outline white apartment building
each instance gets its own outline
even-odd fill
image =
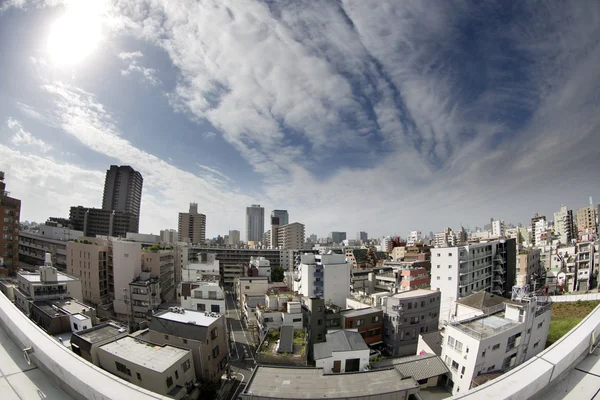
[[[202,279],[203,276],[210,276],[219,279],[220,277],[220,262],[216,258],[216,254],[212,253],[200,253],[197,260],[189,263],[182,268],[181,273],[181,278],[180,282],[194,282]]]
[[[309,254],[305,254],[301,256],[301,262],[294,274],[294,281],[293,286],[295,291],[306,297],[312,297],[317,296],[323,298],[326,303],[330,303],[341,307],[345,307],[346,301],[350,294],[350,282],[351,264],[345,261],[345,254],[325,254],[321,255]]]
[[[436,233],[434,237],[434,243],[435,247],[451,247],[456,245],[457,241],[456,235],[451,228],[447,228],[442,232]]]
[[[503,220],[492,220],[492,237],[497,238],[503,237],[505,234],[505,225]]]
[[[570,244],[573,239],[576,239],[574,223],[573,218],[573,214],[572,210],[568,210],[566,206],[562,205],[559,211],[554,213],[554,228],[555,232],[559,237],[560,242],[565,245]]]
[[[113,304],[114,310],[118,317],[125,318],[131,312],[126,298],[129,294],[129,284],[137,278],[142,272],[141,243],[118,240],[112,240],[112,268],[114,287],[114,300]]]
[[[545,216],[537,216],[537,214],[532,220],[532,242],[533,246],[537,246],[541,242],[542,234],[546,232],[548,228],[548,224]]]
[[[326,335],[326,342],[314,344],[315,362],[317,368],[322,368],[325,374],[340,373],[358,372],[366,370],[369,364],[369,357],[370,351],[361,335],[357,332],[346,330],[340,330]]]
[[[265,296],[265,301],[266,303],[264,307],[259,307],[255,310],[257,322],[260,328],[265,332],[271,328],[277,328],[290,325],[297,329],[303,329],[303,318],[302,309],[300,301],[290,301],[286,302],[283,308],[270,305],[273,301],[272,296]]]
[[[467,319],[452,322],[446,326],[442,347],[442,353],[441,357],[449,367],[452,377],[454,395],[465,392],[470,389],[473,378],[483,374],[495,372],[505,372],[533,357],[544,350],[550,323],[551,312],[549,304],[540,305],[534,298],[521,301],[508,301],[503,305],[504,309],[491,314],[486,314]]]
[[[180,301],[183,308],[189,310],[225,314],[226,310],[225,301],[225,295],[223,289],[219,286],[218,282],[202,281],[199,282],[191,283],[191,286],[189,296],[187,294],[181,297]]]
[[[483,290],[501,295],[509,294],[515,281],[516,261],[516,241],[512,239],[499,240],[456,247],[439,248],[431,249],[431,289],[441,291],[440,322],[449,320],[450,312],[454,301],[461,297],[467,296],[474,292]]]
[[[579,288],[589,290],[592,276],[594,269],[594,242],[582,242],[576,244],[576,257],[575,261],[576,265],[577,284]]]
[[[267,277],[269,281],[271,278],[271,270],[270,261],[268,260],[264,257],[251,257],[250,262],[250,266],[254,267],[258,269],[258,276],[261,277]]]
[[[418,231],[411,231],[407,238],[406,245],[408,247],[412,247],[422,240],[422,233]]]

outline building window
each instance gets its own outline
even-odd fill
[[[356,321],[356,325],[357,327],[364,326],[365,322],[364,319],[359,319],[357,320]]]
[[[317,321],[317,325],[319,325],[319,326],[323,324],[323,320],[322,319],[318,319]]]
[[[408,309],[412,309],[412,303],[409,302],[408,305]]]
[[[451,366],[453,370],[458,371],[459,365],[456,361],[455,362],[453,359],[452,364]]]
[[[217,328],[215,328],[211,330],[211,340],[213,340],[217,338],[218,336],[218,332]]]
[[[136,374],[137,376],[137,378],[140,382],[142,379],[141,374],[138,372]]]
[[[173,384],[173,380],[171,376],[168,376],[166,380],[167,388],[170,388]]]
[[[219,347],[218,345],[214,347],[212,351],[213,357],[214,358],[216,358],[219,354]]]
[[[490,366],[487,370],[487,372],[493,371],[495,369],[495,365]]]
[[[123,364],[119,362],[115,361],[116,367],[117,370],[122,373],[131,376],[131,371]]]
[[[183,339],[183,343],[186,344],[188,343],[187,339]]]
[[[493,346],[492,349],[493,351],[498,349],[500,346],[500,344],[497,344]]]
[[[442,278],[439,276],[437,276],[437,280],[440,280]]]
[[[205,312],[206,310],[206,305],[204,304],[197,304],[197,310],[200,311]]]
[[[452,279],[452,277],[448,277],[448,281],[451,281]]]
[[[543,326],[543,322],[545,321],[543,321],[539,323],[537,327],[539,329]]]
[[[186,360],[185,362],[181,364],[183,371],[186,372],[189,368],[190,370],[191,365],[189,360]]]
[[[452,267],[452,265],[448,265],[448,268],[451,269]]]
[[[438,270],[440,267],[440,265],[437,265]]]
[[[169,335],[165,335],[165,339],[168,340],[169,339]]]
[[[535,343],[534,344],[533,348],[534,348],[538,347],[539,343],[539,341]]]
[[[379,316],[375,316],[372,318],[372,322],[375,323],[379,322]]]
[[[323,336],[323,335],[319,333],[318,335],[317,333],[317,338],[318,340],[322,340]]]
[[[179,377],[178,370],[175,370],[175,379],[179,379]]]

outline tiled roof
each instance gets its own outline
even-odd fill
[[[440,331],[436,331],[434,332],[421,334],[422,339],[436,355],[441,356],[443,338]]]
[[[388,360],[382,362],[372,364],[377,368],[386,368],[392,365],[404,377],[411,377],[418,381],[445,374],[449,372],[448,368],[441,358],[433,354],[424,354]]]
[[[479,291],[481,292],[474,293],[468,296],[456,300],[457,303],[477,309],[481,310],[501,304],[509,300],[503,297],[491,294],[485,291]]]

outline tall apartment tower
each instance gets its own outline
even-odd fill
[[[538,245],[541,239],[542,233],[546,231],[547,227],[547,221],[545,216],[540,216],[536,214],[531,220],[532,234],[532,247]]]
[[[0,257],[1,259],[0,264],[10,270],[16,271],[18,268],[18,250],[20,211],[21,201],[9,196],[10,193],[5,190],[4,176],[4,172],[0,170]]]
[[[279,225],[285,225],[289,224],[289,215],[287,210],[273,210],[271,214],[272,219],[273,218],[278,218],[279,220]]]
[[[264,208],[259,205],[252,205],[246,208],[246,237],[247,241],[261,242],[263,237],[264,229]]]
[[[198,207],[197,203],[190,203],[189,212],[187,213],[179,213],[178,222],[178,231],[179,241],[194,244],[202,244],[205,242],[206,228],[206,215],[198,213]]]
[[[556,234],[560,237],[560,242],[563,244],[570,244],[573,239],[576,239],[576,235],[574,223],[573,218],[573,214],[572,210],[568,210],[566,206],[562,205],[560,210],[554,214],[554,226]]]
[[[591,205],[578,209],[576,213],[577,227],[579,232],[596,232],[596,208],[592,205]]]
[[[107,170],[103,197],[102,208],[105,210],[129,212],[137,216],[139,221],[143,182],[143,178],[141,174],[129,166],[121,166],[111,165],[110,169]]]

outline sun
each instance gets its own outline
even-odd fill
[[[96,8],[86,8],[73,6],[66,9],[65,14],[60,17],[52,24],[47,41],[47,51],[52,61],[57,65],[72,65],[80,63],[84,60],[96,49],[102,38],[102,19]]]

